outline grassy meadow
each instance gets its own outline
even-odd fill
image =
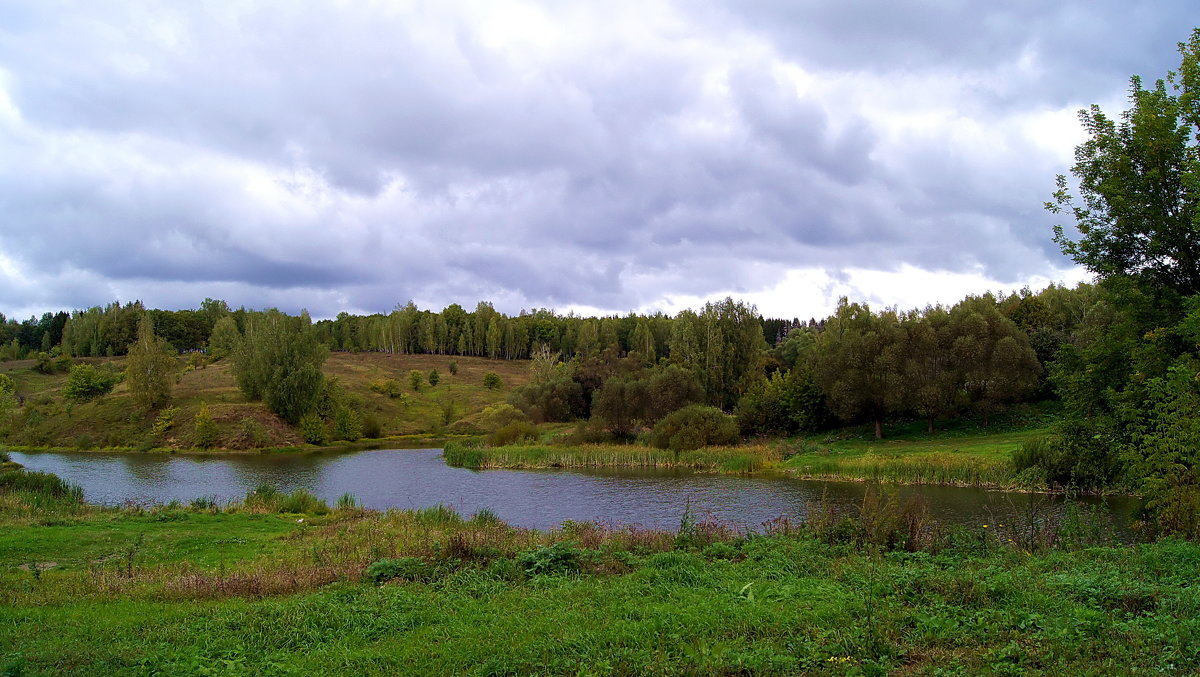
[[[26,481],[0,479],[0,669],[6,675],[180,675],[335,674],[490,675],[1097,674],[1193,674],[1200,669],[1200,545],[1175,540],[1120,548],[1055,532],[1016,546],[986,529],[947,531],[906,507],[875,501],[850,514],[824,516],[805,526],[778,519],[754,534],[691,519],[681,506],[681,528],[673,532],[572,523],[544,532],[509,527],[485,511],[467,518],[445,508],[381,513],[359,510],[348,496],[332,508],[302,493],[282,495],[263,487],[231,506],[203,502],[117,510],[83,505],[62,484],[30,472]]]
[[[201,404],[207,404],[220,432],[219,448],[286,447],[304,444],[297,430],[276,417],[260,402],[248,402],[237,387],[227,359],[199,368],[183,367],[173,389],[172,414],[167,424],[156,427],[158,415],[141,412],[133,403],[125,384],[118,384],[112,393],[89,403],[73,404],[62,396],[67,374],[44,375],[34,370],[33,360],[0,362],[0,371],[15,379],[18,391],[31,406],[0,429],[0,442],[9,448],[25,447],[71,449],[193,450],[193,422]],[[392,355],[380,353],[331,353],[322,371],[336,381],[365,414],[378,422],[383,437],[422,436],[478,432],[470,422],[485,406],[504,401],[512,387],[525,383],[529,377],[526,362],[431,355]],[[403,396],[393,397],[370,390],[372,381],[391,378],[401,384]],[[435,368],[441,377],[436,387],[425,382],[418,392],[409,385],[409,371],[416,370],[427,376]],[[125,358],[98,358],[80,360],[123,370]],[[486,389],[481,382],[488,371],[501,376],[501,388]],[[449,366],[452,361],[458,364],[458,374],[451,374]],[[255,439],[249,440],[245,430],[253,429]]]

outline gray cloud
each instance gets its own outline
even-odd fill
[[[1063,268],[1040,204],[1071,157],[1036,128],[1042,116],[1095,101],[1119,101],[1130,74],[1160,75],[1174,63],[1173,43],[1185,37],[1189,6],[1183,3],[892,3],[664,3],[429,3],[409,7],[277,2],[246,4],[8,3],[0,15],[0,220],[0,309],[57,309],[138,297],[162,307],[190,307],[206,296],[225,296],[233,305],[307,307],[316,315],[386,310],[411,298],[431,307],[495,298],[500,308],[581,305],[619,310],[652,305],[668,297],[764,289],[792,268],[844,269],[979,271],[1004,284]]]

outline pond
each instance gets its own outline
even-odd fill
[[[305,487],[332,505],[342,493],[352,493],[363,506],[374,509],[430,507],[439,504],[450,505],[466,516],[487,507],[511,525],[543,529],[554,527],[569,519],[675,530],[688,506],[699,517],[712,517],[745,529],[761,530],[763,522],[782,516],[801,520],[822,501],[843,507],[861,503],[866,487],[863,483],[804,480],[772,475],[736,476],[661,470],[500,470],[476,471],[446,466],[438,449],[277,454],[225,454],[181,455],[87,452],[10,452],[10,456],[29,470],[51,472],[83,488],[86,501],[103,504],[186,502],[199,497],[211,497],[221,504],[240,499],[264,482],[286,492]],[[945,522],[970,525],[1002,522],[1021,515],[1062,513],[1062,498],[941,486],[896,486],[901,499],[918,496],[928,503],[932,515]],[[1137,506],[1134,499],[1127,497],[1088,498],[1123,535]]]

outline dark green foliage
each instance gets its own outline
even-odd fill
[[[370,439],[377,439],[383,436],[382,426],[378,418],[371,414],[363,415],[362,422],[362,437]]]
[[[452,360],[448,366],[448,370],[452,377],[458,374],[459,368],[458,362]]]
[[[670,352],[671,360],[693,373],[703,388],[708,402],[723,409],[731,409],[760,374],[759,366],[767,346],[763,338],[761,321],[754,306],[727,299],[718,303],[708,303],[701,312],[683,311],[675,318],[671,329]]]
[[[433,568],[427,561],[416,557],[404,557],[392,559],[381,559],[369,565],[366,571],[366,577],[378,585],[393,580],[411,581],[415,582],[426,581],[430,579]]]
[[[307,316],[292,318],[274,309],[248,319],[245,336],[234,355],[234,374],[243,393],[250,399],[263,401],[269,409],[291,424],[296,424],[303,415],[316,407],[323,383],[321,368],[328,350],[318,343]]]
[[[19,470],[15,471],[0,472],[0,491],[9,492],[26,492],[39,494],[76,503],[83,501],[83,492],[81,487],[68,483],[52,473]]]
[[[67,356],[57,357],[51,352],[42,351],[37,353],[35,356],[36,363],[34,369],[40,373],[48,375],[58,373],[67,372],[71,365],[71,359]]]
[[[537,428],[527,421],[514,421],[495,430],[487,435],[485,439],[486,444],[493,447],[528,441],[536,440],[538,436]]]
[[[428,377],[428,381],[431,387],[436,387],[440,381],[440,376],[437,370],[435,368],[429,372]]]
[[[593,395],[591,410],[592,418],[602,424],[609,433],[617,437],[629,437],[641,427],[652,425],[669,413],[689,404],[703,401],[703,392],[693,373],[675,365],[640,370],[626,375],[619,375],[609,378]]]
[[[559,542],[554,544],[520,552],[517,556],[517,561],[528,576],[552,575],[570,575],[579,573],[581,569],[581,551],[570,542]]]
[[[811,369],[798,367],[786,372],[774,372],[771,377],[757,382],[739,401],[734,413],[743,435],[774,434],[790,435],[800,432],[808,432],[820,430],[826,427],[833,418],[825,403],[825,398],[814,378]]]
[[[573,380],[565,368],[560,368],[544,379],[537,380],[514,390],[509,398],[509,402],[521,410],[531,419],[536,422],[556,422],[568,421],[582,415],[585,409],[581,385]]]
[[[484,374],[482,382],[483,386],[491,390],[495,390],[501,388],[503,384],[500,376],[494,372],[488,372]]]
[[[479,469],[482,465],[487,453],[476,444],[470,444],[454,441],[446,443],[443,448],[443,458],[448,466]]]
[[[1129,99],[1132,107],[1115,122],[1094,105],[1079,114],[1089,139],[1076,148],[1076,163],[1071,170],[1078,181],[1081,203],[1076,204],[1064,176],[1059,176],[1053,202],[1046,205],[1053,213],[1069,212],[1081,237],[1073,240],[1061,226],[1055,227],[1055,239],[1065,253],[1103,278],[1135,275],[1155,285],[1187,294],[1200,293],[1200,231],[1196,217],[1200,210],[1200,165],[1196,163],[1197,143],[1195,131],[1200,122],[1200,29],[1194,29],[1188,42],[1180,44],[1182,62],[1178,72],[1169,73],[1166,81],[1158,80],[1152,89],[1144,89],[1140,77],[1131,78]]]
[[[13,411],[17,404],[16,389],[16,384],[14,380],[6,374],[0,374],[0,423]]]
[[[735,418],[714,407],[699,405],[691,405],[668,415],[656,424],[650,434],[650,441],[653,446],[678,451],[694,450],[705,446],[734,444],[738,438],[737,422]]]
[[[87,402],[110,393],[120,379],[119,375],[107,369],[98,368],[90,364],[77,364],[72,367],[66,384],[63,391],[64,397],[74,402]]]
[[[903,408],[905,391],[903,372],[906,349],[906,336],[894,312],[873,313],[866,305],[852,304],[842,297],[834,316],[827,321],[825,330],[819,335],[814,366],[815,380],[825,394],[830,409],[845,421],[865,420],[874,421],[877,439],[883,437],[882,422],[885,416]]]
[[[216,445],[219,439],[219,431],[207,404],[202,404],[199,409],[194,421],[193,436],[193,443],[196,447],[203,448],[210,448]]]
[[[310,412],[301,417],[299,424],[299,430],[302,437],[307,443],[317,445],[325,444],[327,442],[328,434],[324,423],[319,415],[314,412]]]

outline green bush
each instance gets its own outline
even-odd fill
[[[452,376],[457,375],[459,368],[457,361],[451,361],[448,366],[448,370]]]
[[[714,407],[699,405],[690,405],[668,415],[655,425],[649,437],[652,445],[659,448],[668,448],[674,451],[688,451],[711,445],[725,445],[735,443],[738,438],[737,420]]]
[[[439,384],[440,380],[440,376],[437,370],[435,368],[429,372],[427,379],[431,387],[435,387]]]
[[[379,419],[372,415],[365,415],[362,421],[362,437],[370,439],[377,439],[383,436],[382,426]]]
[[[527,576],[548,575],[568,575],[578,573],[581,569],[581,558],[582,552],[571,544],[566,542],[560,542],[554,544],[520,552],[517,556],[517,560]]]
[[[418,370],[410,370],[409,375],[409,385],[414,392],[419,392],[424,384],[425,378],[424,374]]]
[[[87,402],[107,394],[111,392],[120,379],[118,374],[105,370],[99,369],[90,364],[77,364],[72,367],[66,384],[63,391],[64,397],[74,402]]]
[[[193,444],[199,448],[210,448],[216,445],[219,439],[219,430],[212,416],[207,404],[202,404],[197,412],[194,423],[193,436]]]
[[[502,379],[496,372],[487,372],[483,377],[482,383],[484,387],[491,390],[495,390],[502,387]]]
[[[357,411],[347,406],[343,406],[338,408],[334,418],[332,430],[332,437],[337,440],[354,441],[361,439],[363,426],[361,418]]]
[[[488,434],[485,439],[487,445],[494,447],[503,446],[522,441],[536,440],[538,436],[537,427],[526,421],[514,421]]]
[[[390,378],[386,379],[374,379],[370,384],[369,389],[374,392],[385,395],[390,398],[395,398],[399,397],[403,394],[402,385],[399,381]]]
[[[325,444],[327,441],[327,434],[325,425],[320,416],[313,412],[304,415],[300,420],[299,427],[301,436],[307,443],[317,445]]]
[[[485,407],[479,417],[479,426],[489,432],[498,430],[511,423],[528,421],[527,417],[521,410],[509,403],[502,403]]]

